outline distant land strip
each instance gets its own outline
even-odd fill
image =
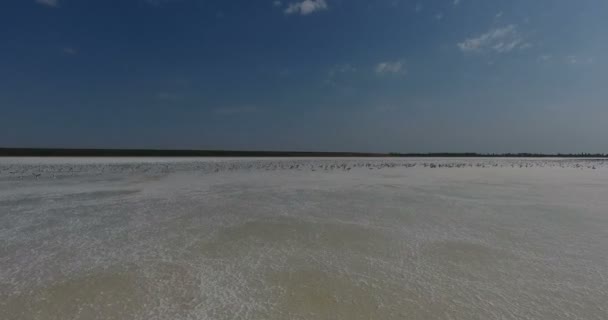
[[[80,149],[58,148],[0,148],[0,157],[494,157],[498,158],[503,157],[520,157],[543,158],[551,157],[574,158],[608,158],[608,154],[594,153],[564,154],[516,153],[399,153],[372,153],[350,152],[322,152],[280,151],[241,151],[219,150],[172,150],[150,149]]]

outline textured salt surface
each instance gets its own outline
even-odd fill
[[[603,160],[547,159],[81,159],[0,159],[0,319],[608,319],[608,162]]]

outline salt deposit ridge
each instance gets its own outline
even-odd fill
[[[608,161],[584,159],[513,159],[287,158],[283,159],[55,158],[0,158],[0,319],[608,319]]]
[[[560,159],[556,158],[542,159],[518,158],[366,158],[359,159],[347,158],[257,158],[150,158],[0,158],[0,178],[11,178],[68,177],[77,175],[132,174],[165,174],[189,170],[201,173],[244,170],[258,170],[269,171],[280,170],[317,171],[349,170],[359,168],[375,169],[424,167],[435,168],[517,168],[552,167],[586,169],[594,169],[608,167],[608,159]]]

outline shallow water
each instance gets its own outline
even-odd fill
[[[33,159],[1,159],[0,164],[0,318],[5,319],[604,319],[608,318],[608,163],[603,161],[547,159],[322,159]]]

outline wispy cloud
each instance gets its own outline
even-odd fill
[[[326,80],[325,78],[325,83],[331,85],[336,85],[339,79],[344,75],[349,75],[354,73],[357,72],[357,68],[351,65],[351,64],[345,63],[347,64],[342,64],[336,65],[332,67],[328,70]]]
[[[163,5],[167,3],[179,1],[181,0],[143,0],[150,5],[157,7],[161,7]]]
[[[156,93],[155,98],[162,101],[173,101],[173,102],[177,101],[182,100],[183,96],[179,94],[163,91]]]
[[[41,5],[43,5],[49,7],[58,7],[59,5],[59,0],[36,0],[35,2]]]
[[[584,57],[576,55],[569,55],[571,56],[567,56],[566,59],[569,64],[576,65],[587,65],[592,64],[594,63],[594,59],[590,57]]]
[[[333,77],[339,74],[350,73],[352,73],[357,71],[357,69],[350,64],[342,64],[332,67],[328,72],[328,76]]]
[[[382,105],[377,105],[372,108],[375,110],[381,112],[389,112],[394,111],[399,109],[394,105],[388,105],[380,104]]]
[[[460,4],[461,2],[461,0],[453,0],[453,5],[456,6]]]
[[[376,65],[374,69],[375,73],[379,75],[396,74],[405,74],[406,72],[406,68],[404,62],[400,60],[396,61],[393,61],[381,62]]]
[[[518,31],[516,25],[509,25],[504,27],[492,29],[487,32],[475,37],[469,38],[457,44],[461,51],[468,53],[482,53],[486,52],[507,53],[517,49],[524,49],[530,46],[529,44],[525,43],[523,38]]]
[[[214,109],[214,112],[219,115],[228,116],[242,114],[256,113],[259,109],[257,107],[253,106],[237,106],[235,107],[222,107]]]
[[[75,48],[71,47],[64,47],[63,49],[62,47],[62,52],[67,55],[74,55],[78,54],[78,52]]]
[[[304,1],[294,2],[289,4],[285,10],[285,14],[293,14],[308,15],[318,11],[327,10],[328,8],[327,2],[324,0],[302,0]]]

